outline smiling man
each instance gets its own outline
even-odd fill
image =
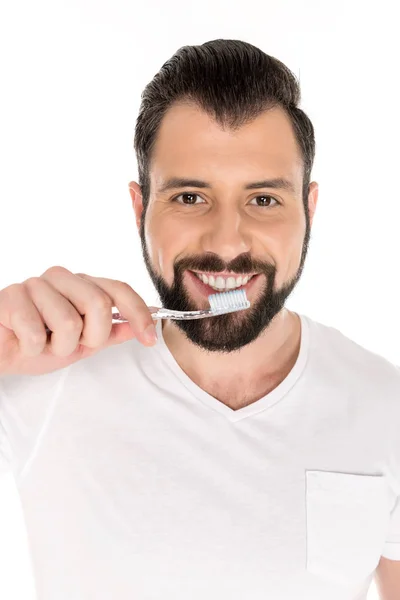
[[[145,262],[163,306],[181,311],[207,308],[210,293],[244,288],[252,306],[247,310],[200,320],[157,322],[158,342],[152,341],[153,324],[148,309],[129,285],[56,267],[0,293],[0,414],[2,455],[16,475],[29,536],[39,600],[132,600],[262,600],[364,600],[375,572],[382,600],[400,599],[400,372],[393,364],[357,345],[338,331],[287,309],[285,303],[301,277],[318,199],[318,183],[310,181],[315,149],[313,125],[299,106],[301,92],[293,75],[281,62],[249,44],[230,40],[220,40],[180,49],[146,87],[136,127],[135,144],[140,180],[129,185]],[[131,323],[111,326],[111,306],[117,306]],[[51,335],[38,350],[30,347],[48,322]]]
[[[282,309],[286,300],[300,277],[306,256],[310,235],[310,223],[315,211],[318,189],[316,183],[311,183],[303,202],[303,160],[289,119],[282,107],[276,106],[255,115],[245,124],[243,112],[250,107],[235,106],[236,115],[221,115],[219,119],[191,101],[180,99],[172,104],[161,122],[152,154],[148,198],[143,194],[139,185],[131,181],[130,186],[146,264],[164,306],[178,310],[193,310],[207,307],[210,293],[243,287],[252,306],[251,310],[228,314],[214,319],[168,322],[164,323],[163,336],[179,364],[200,387],[232,409],[238,409],[263,397],[277,385],[292,368],[299,352],[300,336],[300,321],[298,316]],[[143,120],[139,120],[137,139],[139,145]],[[215,93],[224,94],[224,83]],[[240,120],[239,124],[229,123],[228,118]],[[255,85],[260,73],[252,73]],[[232,379],[232,370],[238,375]]]

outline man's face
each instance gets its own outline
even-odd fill
[[[193,343],[208,351],[231,352],[255,340],[281,309],[300,277],[309,241],[309,232],[302,198],[303,164],[288,117],[279,107],[266,112],[234,132],[222,129],[214,120],[197,107],[177,103],[166,114],[159,130],[151,161],[149,205],[143,222],[141,201],[135,201],[135,211],[140,230],[144,259],[163,306],[177,310],[195,310],[209,307],[208,295],[243,286],[252,306],[246,310],[201,320],[175,321],[177,325]],[[309,215],[312,222],[318,193],[317,185],[312,183],[309,194]],[[267,182],[276,178],[287,181],[275,184]]]

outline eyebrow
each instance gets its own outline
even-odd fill
[[[210,189],[212,186],[208,183],[204,181],[195,179],[172,177],[165,182],[158,190],[159,194],[174,189],[192,187]],[[269,179],[252,182],[244,186],[244,189],[248,190],[269,188],[272,189],[279,189],[288,191],[294,194],[296,191],[292,182],[287,179],[279,177],[281,178],[277,178]]]

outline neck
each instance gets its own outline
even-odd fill
[[[284,309],[275,317],[268,327],[256,340],[237,351],[228,354],[216,353],[207,353],[187,339],[172,321],[164,321],[162,330],[165,343],[179,365],[192,380],[203,389],[227,404],[222,396],[225,389],[234,409],[255,401],[279,385],[288,374],[296,362],[300,347],[301,329],[300,319],[297,314]],[[243,390],[249,390],[245,401]]]

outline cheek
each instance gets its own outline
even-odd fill
[[[189,253],[193,242],[196,238],[193,230],[187,223],[177,222],[165,216],[160,215],[159,217],[153,214],[152,218],[147,220],[145,226],[145,240],[151,261],[156,271],[163,276],[168,283],[172,284],[174,274],[173,267],[175,260]]]
[[[148,253],[153,267],[157,273],[164,275],[165,271],[165,252],[166,244],[164,238],[165,233],[162,229],[159,231],[157,227],[156,228],[153,223],[150,225],[146,224],[145,229],[145,241]]]
[[[277,287],[281,287],[286,282],[296,274],[300,264],[305,233],[305,219],[299,217],[296,221],[287,222],[275,233],[279,234],[275,238],[275,247],[273,251],[273,255],[277,264],[277,270],[276,283]]]

